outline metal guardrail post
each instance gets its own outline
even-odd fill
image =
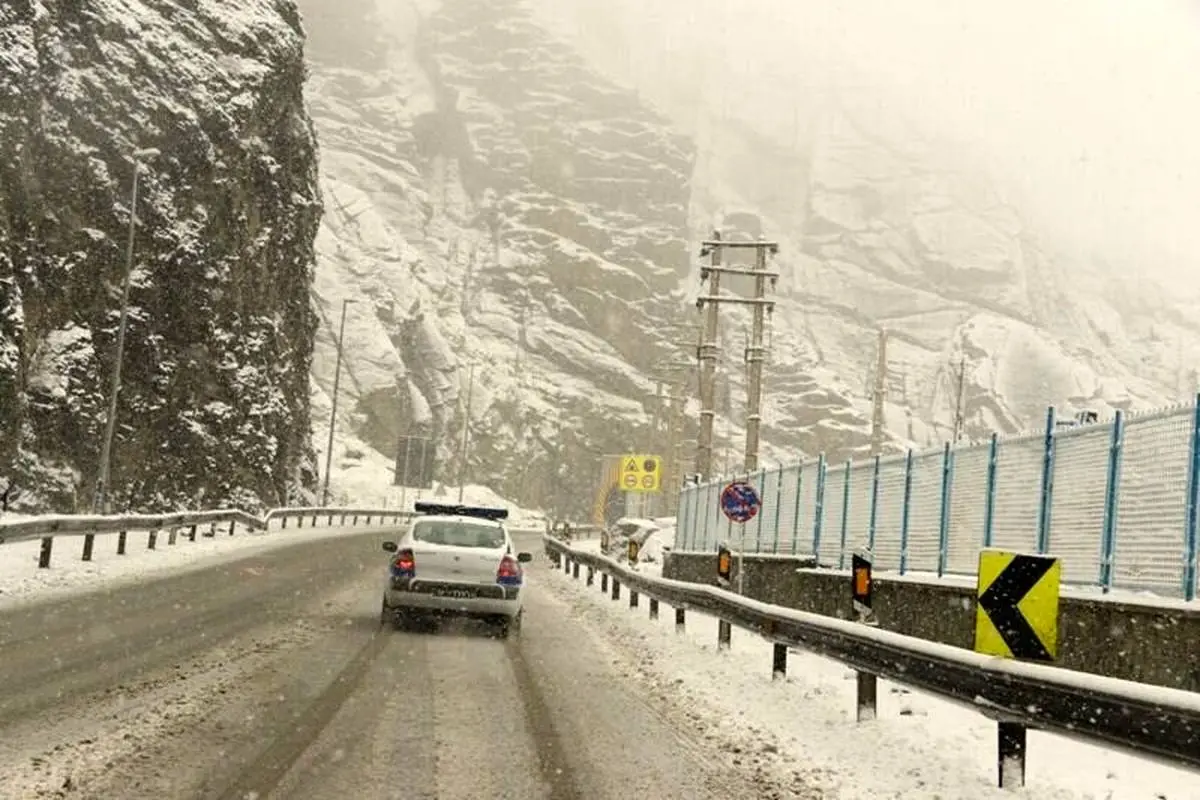
[[[1182,592],[1186,601],[1196,600],[1197,587],[1198,549],[1200,545],[1200,535],[1197,530],[1200,523],[1200,395],[1193,412],[1186,514],[1186,523],[1183,546]]]
[[[954,454],[950,442],[945,442],[943,453],[939,527],[939,541],[937,575],[941,578],[945,573],[948,565],[951,503],[953,474]]]
[[[899,574],[904,575],[907,571],[910,517],[911,508],[913,453],[911,448],[907,452],[905,460],[905,468],[903,498],[899,563]]]
[[[1056,411],[1053,405],[1047,409],[1041,484],[1041,493],[1036,547],[1038,554],[1046,554],[1050,549],[1050,531],[1054,476]]]
[[[147,547],[148,550],[155,550],[156,546],[158,530],[154,529],[148,532]]]
[[[659,617],[659,600],[654,597],[649,597],[649,618],[656,621]]]
[[[40,545],[38,567],[44,569],[50,567],[53,545],[53,537],[42,537]]]
[[[812,541],[812,552],[817,559],[818,567],[820,564],[819,553],[823,525],[824,507],[824,495],[826,483],[827,466],[824,452],[819,454],[817,469],[817,486],[814,507],[814,523]]]
[[[847,548],[848,528],[853,460],[848,458],[844,466],[844,473],[842,499],[838,569],[844,569]]]
[[[92,561],[95,536],[94,534],[86,534],[84,538],[81,561],[88,562]]]
[[[1100,558],[1099,583],[1105,593],[1110,592],[1113,587],[1117,530],[1123,443],[1125,422],[1123,410],[1117,409],[1115,415],[1111,436],[1107,471],[1104,514]]]
[[[785,679],[787,671],[787,656],[788,650],[786,645],[779,643],[774,643],[772,654],[772,679],[776,680]]]
[[[1019,722],[1000,720],[998,724],[998,786],[1003,789],[1025,787],[1027,741],[1027,727]]]

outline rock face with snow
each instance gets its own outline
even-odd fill
[[[328,410],[342,300],[350,299],[338,423],[390,458],[401,435],[427,436],[436,446],[439,478],[488,482],[507,496],[569,514],[587,514],[603,454],[665,449],[664,436],[650,436],[655,376],[695,357],[698,242],[718,226],[780,241],[764,417],[764,461],[825,453],[835,461],[867,451],[878,331],[890,331],[885,414],[890,447],[923,446],[949,437],[962,365],[963,411],[968,436],[1037,427],[1047,406],[1138,409],[1170,402],[1187,391],[1178,365],[1199,339],[1191,315],[1144,284],[1114,282],[1089,253],[1063,253],[980,172],[908,130],[884,129],[850,96],[811,102],[786,136],[746,120],[728,119],[678,91],[651,92],[658,76],[638,76],[641,93],[619,87],[543,27],[534,9],[578,6],[517,0],[300,0],[310,39],[310,98],[322,143],[322,187],[328,211],[318,238],[317,302],[322,316],[314,368],[314,401]],[[741,440],[747,312],[730,307],[722,313],[717,464],[736,468]],[[696,401],[692,400],[682,440],[695,436]],[[608,27],[588,23],[582,36],[606,37]],[[614,50],[602,40],[590,52]]]
[[[0,477],[16,480],[26,506],[83,511],[91,505],[113,364],[130,213],[131,153],[138,147],[160,151],[146,156],[139,189],[132,287],[111,487],[115,508],[279,504],[313,484],[308,390],[315,319],[310,300],[314,240],[321,212],[314,136],[303,98],[303,33],[291,0],[246,0],[230,3],[141,0],[109,5],[35,0],[4,5],[0,17]]]
[[[592,74],[569,48],[555,42],[528,19],[519,2],[468,0],[444,4],[302,1],[312,58],[311,101],[322,145],[322,175],[327,211],[320,237],[317,292],[326,320],[318,345],[316,383],[324,393],[332,388],[340,299],[357,299],[348,315],[342,424],[353,426],[372,446],[392,457],[400,434],[428,435],[438,446],[438,476],[454,482],[469,391],[471,404],[467,475],[527,504],[585,512],[592,499],[581,492],[599,470],[598,454],[646,446],[637,439],[653,385],[646,376],[656,362],[682,349],[665,334],[688,313],[677,291],[688,269],[687,222],[690,145],[633,95]]]
[[[300,0],[310,34],[311,100],[322,145],[322,182],[328,210],[318,241],[317,298],[323,314],[314,372],[316,399],[326,409],[333,379],[340,300],[356,299],[349,313],[339,421],[390,458],[401,434],[428,436],[437,446],[439,477],[454,482],[465,419],[469,428],[466,475],[528,505],[588,514],[602,454],[665,449],[665,439],[648,435],[655,378],[669,363],[694,359],[697,243],[717,225],[781,241],[764,415],[764,457],[773,460],[826,452],[834,461],[867,451],[870,425],[870,380],[879,328],[890,330],[886,418],[891,447],[922,446],[948,437],[963,363],[963,410],[969,436],[1037,426],[1047,405],[1138,408],[1174,400],[1176,377],[1165,343],[1196,335],[1185,314],[1161,314],[1143,290],[1083,279],[1087,264],[1055,252],[979,173],[948,166],[934,144],[862,122],[851,100],[814,105],[787,143],[746,123],[712,116],[691,139],[678,134],[693,107],[672,108],[664,92],[657,112],[634,91],[620,88],[540,24],[531,4],[520,0]],[[723,317],[717,463],[735,468],[742,443],[744,376],[747,312],[729,307]],[[695,436],[696,403],[692,400],[684,440]]]

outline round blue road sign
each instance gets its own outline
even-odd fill
[[[761,502],[756,490],[751,484],[743,481],[733,481],[725,486],[721,493],[719,501],[723,512],[727,518],[733,522],[744,523],[755,517],[761,507]]]

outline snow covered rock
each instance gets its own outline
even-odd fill
[[[0,11],[0,435],[0,475],[23,485],[22,503],[62,512],[87,508],[93,494],[114,354],[129,225],[133,151],[147,147],[139,189],[130,312],[111,486],[115,506],[148,509],[234,501],[276,505],[312,485],[308,384],[316,320],[310,302],[314,239],[321,212],[315,140],[303,97],[303,32],[292,0],[75,2],[35,0],[5,4]]]

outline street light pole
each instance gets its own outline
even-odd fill
[[[331,410],[322,495],[322,505],[328,506],[329,496],[330,475],[336,423],[336,419],[340,382],[340,374],[343,352],[343,348],[347,306],[355,301],[346,297],[342,302],[336,357],[334,382],[331,401]]]
[[[115,361],[111,379],[105,431],[100,457],[99,472],[93,506],[93,513],[106,513],[108,509],[108,494],[112,448],[116,430],[118,400],[121,384],[124,346],[128,321],[128,311],[132,277],[137,216],[137,203],[140,169],[143,158],[151,158],[159,155],[159,150],[151,148],[133,150],[133,172],[130,202],[130,217],[126,256],[126,266],[123,282],[120,318],[115,349]]]
[[[469,430],[475,370],[476,364],[472,362],[469,369],[468,385],[462,433],[459,452],[458,477],[459,488],[458,493],[458,503],[462,504],[464,495],[466,472],[466,462],[468,454],[469,436]]]

